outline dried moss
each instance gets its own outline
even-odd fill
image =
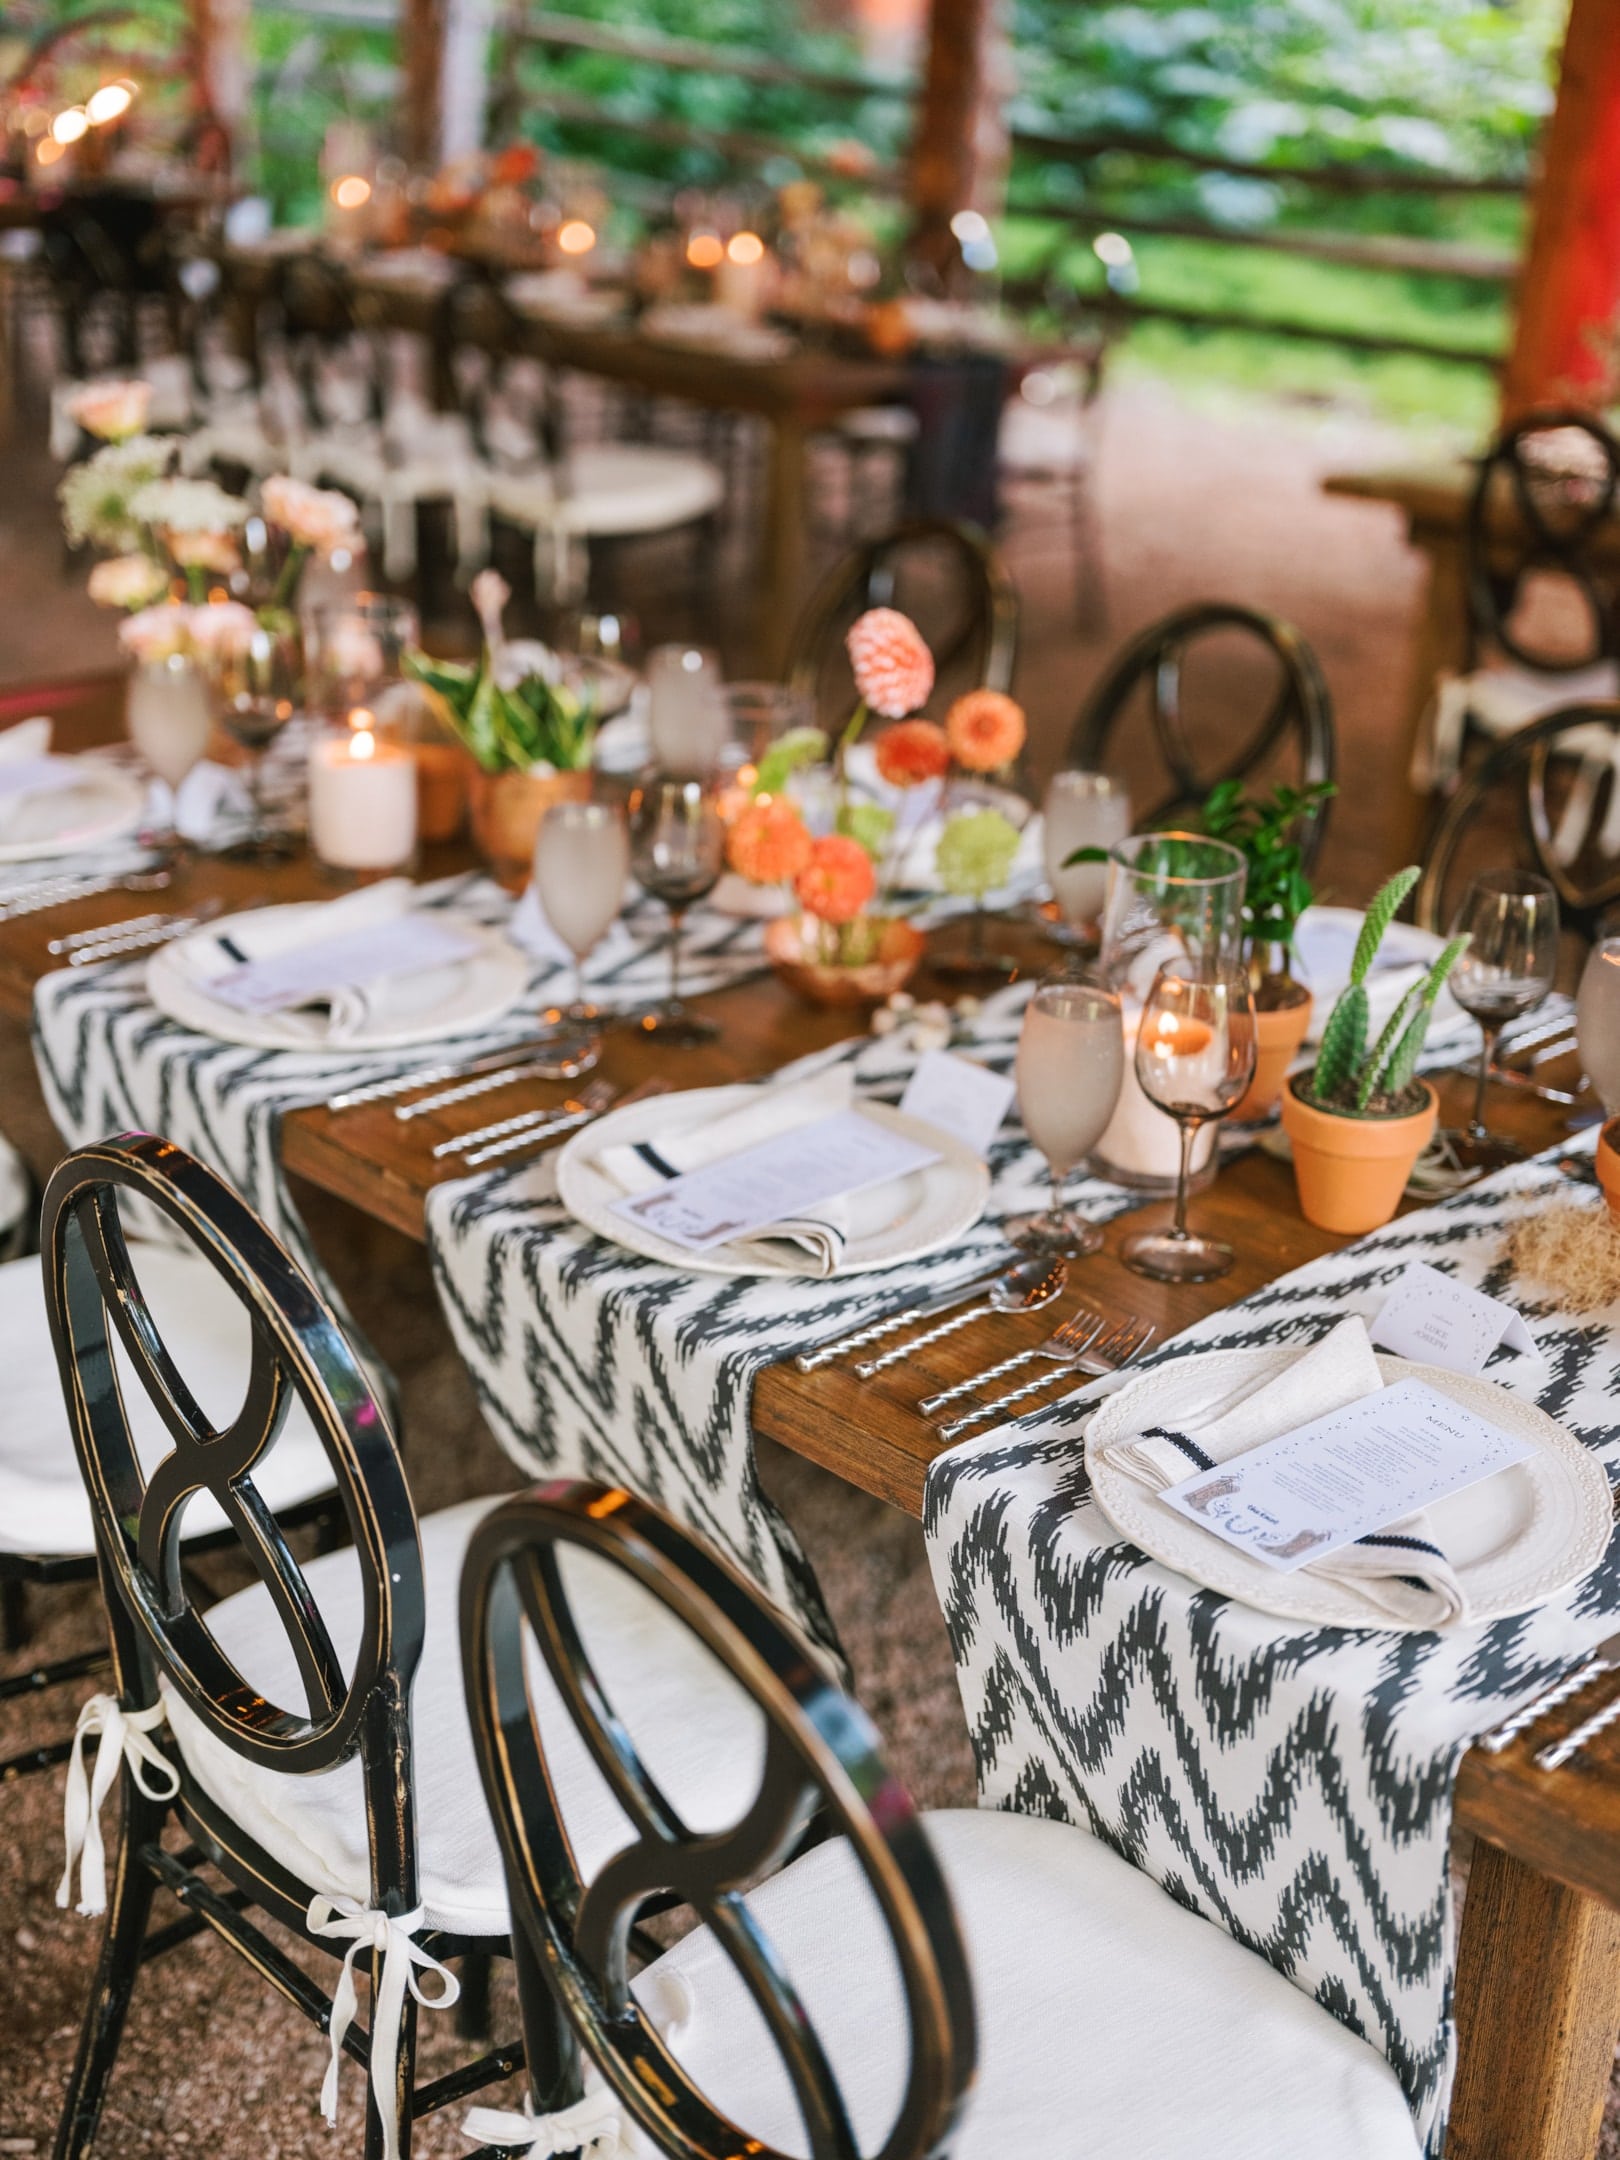
[[[1620,1232],[1605,1207],[1585,1207],[1565,1201],[1521,1218],[1509,1234],[1508,1247],[1516,1271],[1552,1288],[1573,1311],[1591,1311],[1620,1301]]]

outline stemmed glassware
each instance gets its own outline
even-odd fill
[[[597,1008],[586,1001],[583,972],[585,960],[622,910],[630,864],[630,847],[625,818],[616,804],[566,801],[553,804],[543,815],[537,835],[534,862],[535,891],[547,921],[574,957],[574,997],[563,1017],[589,1025],[598,1018]]]
[[[1577,1043],[1581,1064],[1607,1118],[1620,1114],[1620,935],[1601,935],[1589,955],[1579,983],[1576,1012]]]
[[[1483,1036],[1471,1119],[1466,1129],[1445,1136],[1460,1167],[1487,1172],[1523,1158],[1524,1150],[1514,1141],[1491,1133],[1484,1119],[1486,1086],[1503,1026],[1533,1009],[1552,989],[1557,969],[1559,930],[1557,894],[1550,881],[1534,873],[1504,869],[1475,877],[1452,924],[1452,934],[1471,938],[1448,980],[1454,1000],[1479,1023]]]
[[[314,611],[312,669],[321,703],[333,718],[342,721],[354,707],[376,708],[380,697],[403,679],[403,655],[420,643],[419,617],[409,602],[392,595],[361,592],[344,603]]]
[[[716,767],[726,744],[730,721],[718,656],[709,649],[669,645],[654,649],[647,662],[648,725],[653,761],[660,771],[674,776],[702,778]]]
[[[193,659],[179,654],[136,665],[128,688],[127,723],[132,743],[166,794],[167,825],[160,823],[144,837],[168,859],[178,854],[184,846],[177,825],[179,789],[204,756],[213,729],[213,695],[206,676]]]
[[[1246,1091],[1253,1074],[1256,1051],[1254,1006],[1247,975],[1240,970],[1182,957],[1160,967],[1143,1008],[1135,1049],[1135,1074],[1144,1096],[1180,1126],[1180,1166],[1173,1223],[1168,1230],[1141,1231],[1124,1240],[1120,1255],[1136,1273],[1164,1281],[1205,1281],[1227,1273],[1233,1263],[1233,1249],[1224,1242],[1188,1232],[1186,1221],[1191,1155],[1199,1131],[1228,1113]]]
[[[1096,946],[1107,893],[1108,861],[1064,866],[1070,856],[1081,848],[1110,849],[1128,835],[1130,823],[1130,800],[1122,783],[1105,773],[1068,769],[1054,773],[1043,800],[1043,842],[1045,871],[1054,896],[1047,910],[1046,934],[1056,942],[1081,948]]]
[[[724,865],[725,830],[712,787],[701,780],[655,775],[636,790],[630,805],[631,863],[634,875],[643,888],[666,905],[671,921],[671,982],[668,1000],[642,1015],[642,1027],[680,1045],[712,1040],[719,1031],[713,1022],[691,1011],[680,994],[681,937],[688,906],[707,895],[718,882]]]
[[[270,824],[264,794],[264,762],[270,746],[298,712],[302,657],[301,642],[295,629],[281,630],[258,624],[242,647],[221,662],[220,720],[228,733],[249,753],[249,787],[253,815],[248,835],[224,852],[232,855],[261,859],[281,858],[297,851],[297,836]]]
[[[1018,1098],[1026,1133],[1046,1159],[1052,1183],[1051,1209],[1011,1220],[1006,1226],[1007,1238],[1024,1249],[1080,1257],[1100,1249],[1102,1233],[1064,1204],[1064,1180],[1095,1144],[1113,1114],[1124,1072],[1124,1031],[1119,996],[1097,983],[1060,977],[1039,984],[1025,1009],[1016,1060]]]

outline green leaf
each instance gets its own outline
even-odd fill
[[[1357,1090],[1357,1107],[1365,1109],[1377,1087],[1379,1074],[1421,1007],[1423,983],[1412,985],[1401,998],[1385,1025],[1363,1070]]]
[[[1418,880],[1420,873],[1418,866],[1409,866],[1390,877],[1375,895],[1367,910],[1354,952],[1350,973],[1350,983],[1359,986],[1364,982],[1384,936],[1399,908]]]
[[[1105,863],[1110,860],[1109,850],[1093,846],[1079,847],[1065,858],[1061,867],[1066,869],[1081,864]]]
[[[880,861],[894,829],[895,815],[893,811],[875,803],[854,803],[843,806],[835,820],[838,832],[854,839],[875,862]]]
[[[753,794],[782,794],[793,773],[818,763],[827,756],[829,739],[822,730],[810,727],[789,730],[770,746],[758,764]]]
[[[1328,1099],[1352,1082],[1359,1071],[1364,1053],[1369,1019],[1368,995],[1360,983],[1349,984],[1335,1005],[1321,1038],[1314,1078],[1314,1092],[1318,1100]]]

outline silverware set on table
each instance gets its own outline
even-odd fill
[[[14,887],[0,897],[0,922],[17,919],[113,891],[148,892],[166,890],[172,881],[172,873],[167,867],[155,867],[151,870],[98,876],[51,874]]]
[[[90,966],[151,951],[184,936],[222,914],[225,902],[215,897],[185,912],[151,912],[54,938],[46,946],[52,956],[65,957],[71,968]]]
[[[1152,1345],[1156,1326],[1129,1315],[1113,1320],[1083,1305],[1042,1342],[980,1367],[961,1381],[921,1399],[918,1412],[936,1423],[942,1439],[950,1440],[973,1426],[993,1420],[1047,1389],[1055,1379],[1077,1371],[1099,1379],[1123,1369]],[[898,1335],[879,1355],[854,1363],[854,1376],[865,1381],[966,1328],[1008,1314],[1037,1312],[1055,1303],[1067,1288],[1068,1268],[1064,1260],[1025,1259],[905,1306],[794,1359],[796,1369],[808,1374]],[[1035,1362],[1051,1368],[1011,1389],[987,1394],[1001,1379]],[[959,1403],[968,1406],[944,1421],[939,1413]]]
[[[1480,1739],[1479,1746],[1490,1755],[1500,1753],[1551,1714],[1579,1696],[1606,1674],[1620,1675],[1620,1633],[1609,1636],[1568,1673]],[[1615,1686],[1606,1699],[1560,1737],[1539,1747],[1534,1756],[1535,1765],[1546,1772],[1559,1769],[1620,1719],[1620,1686]]]

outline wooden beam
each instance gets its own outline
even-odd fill
[[[1008,158],[1003,77],[1008,59],[997,0],[931,0],[927,60],[910,156],[909,195],[913,213],[912,253],[944,270],[957,259],[949,223],[957,212],[970,207],[988,211],[996,208]]]
[[[448,0],[403,0],[399,20],[400,55],[404,78],[404,153],[410,165],[419,170],[435,170],[440,163],[443,128],[443,98]]]
[[[1620,0],[1573,0],[1564,44],[1556,106],[1544,134],[1514,344],[1504,383],[1504,415],[1510,418],[1540,403],[1600,401],[1615,363],[1615,323],[1620,311]]]

